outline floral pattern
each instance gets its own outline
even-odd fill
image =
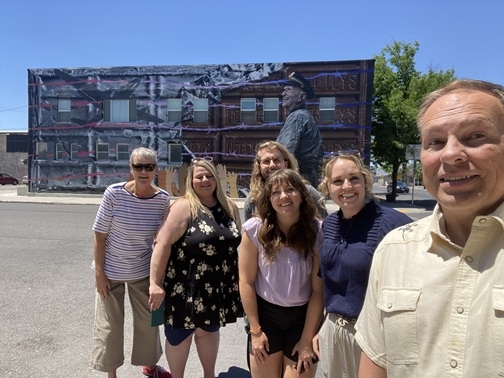
[[[237,317],[243,316],[243,311],[239,295],[238,282],[238,256],[237,249],[242,237],[235,222],[229,218],[219,204],[209,209],[213,216],[202,214],[196,219],[191,219],[184,235],[173,245],[166,271],[164,286],[167,294],[165,301],[165,320],[174,328],[187,328],[191,329],[207,325],[216,325],[223,326],[227,323],[236,322]]]

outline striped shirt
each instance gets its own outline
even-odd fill
[[[170,197],[166,191],[160,189],[157,194],[149,198],[138,198],[125,189],[125,182],[110,185],[105,192],[93,225],[93,231],[107,234],[104,269],[105,274],[108,279],[119,280],[134,280],[149,276],[153,239],[168,209]]]

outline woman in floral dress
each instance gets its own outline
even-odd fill
[[[236,322],[237,317],[243,316],[238,286],[238,259],[237,248],[241,241],[239,212],[235,203],[226,197],[215,167],[210,159],[194,159],[188,170],[185,195],[173,203],[166,218],[157,235],[151,261],[149,300],[151,311],[165,304],[165,314],[166,356],[173,378],[183,378],[193,335],[205,378],[214,378],[220,336],[219,329],[229,323]]]

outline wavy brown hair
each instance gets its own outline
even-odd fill
[[[262,193],[258,198],[257,203],[258,214],[262,221],[258,235],[259,242],[263,246],[266,258],[270,262],[274,261],[279,250],[285,246],[289,246],[305,258],[313,254],[313,247],[317,237],[318,227],[315,219],[317,212],[315,203],[310,195],[302,178],[298,173],[290,169],[284,169],[272,173],[269,177]],[[273,188],[278,185],[288,185],[300,192],[301,196],[300,212],[298,221],[293,224],[286,235],[281,231],[277,221],[277,214],[271,203],[271,197]]]

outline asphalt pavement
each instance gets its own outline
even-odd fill
[[[91,227],[102,196],[95,194],[28,194],[22,186],[15,187],[1,186],[0,191],[0,284],[0,322],[2,333],[0,344],[0,377],[65,377],[90,378],[107,377],[89,367],[92,344],[92,331],[94,308],[94,276],[90,267],[93,251],[93,235]],[[250,376],[246,367],[245,336],[241,318],[237,323],[228,325],[221,330],[221,341],[216,372],[219,378],[245,378]],[[402,195],[396,203],[380,202],[386,206],[394,207],[416,219],[431,213],[432,202],[411,203],[411,198]],[[130,365],[129,360],[131,349],[131,313],[126,300],[125,341],[125,365],[118,370],[118,377],[142,377],[139,368]],[[193,344],[187,365],[186,378],[202,377],[202,373],[196,351]],[[327,201],[327,208],[330,213],[338,209],[331,201]],[[243,208],[243,199],[237,199],[238,207]],[[159,362],[167,367],[164,354]],[[316,378],[323,377],[319,371]]]

